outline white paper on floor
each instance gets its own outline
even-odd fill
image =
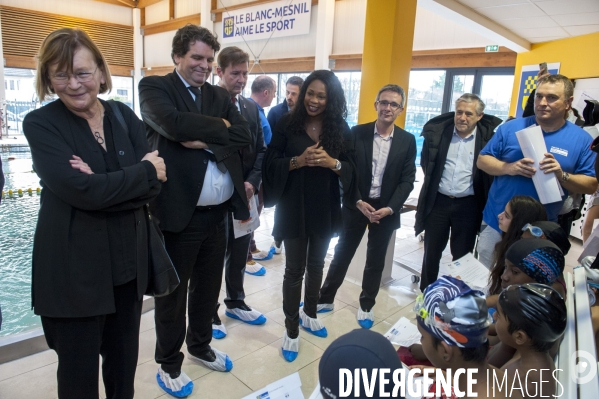
[[[258,398],[263,399],[305,399],[301,389],[302,383],[298,372],[297,372],[272,383],[260,390],[256,391],[241,399],[254,399]]]
[[[417,326],[413,324],[405,317],[402,317],[391,327],[392,328],[383,335],[393,344],[408,347],[416,343],[420,343],[422,337],[418,330]]]
[[[484,290],[488,283],[489,271],[485,266],[476,259],[472,253],[468,253],[468,254],[457,260],[448,264],[441,265],[440,268],[439,276],[446,275],[450,275],[454,277],[459,278],[467,284],[473,289]]]

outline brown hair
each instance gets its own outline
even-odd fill
[[[217,39],[217,36],[207,29],[198,25],[188,24],[177,30],[172,42],[171,58],[175,64],[174,56],[184,57],[190,49],[190,46],[194,44],[196,41],[200,41],[211,47],[217,53],[220,49],[220,45]]]
[[[249,55],[238,47],[234,46],[230,46],[223,49],[219,52],[217,59],[217,63],[220,68],[224,71],[227,67],[239,64],[245,63],[249,63]]]
[[[551,75],[546,75],[538,79],[537,84],[537,88],[541,85],[546,83],[553,84],[562,83],[564,88],[564,93],[566,100],[570,99],[573,96],[574,86],[571,80],[565,76],[560,74],[555,74]]]
[[[99,93],[104,93],[109,92],[112,88],[112,82],[108,66],[100,50],[88,35],[84,31],[77,28],[61,28],[50,33],[44,40],[41,45],[37,58],[38,63],[37,68],[37,73],[35,85],[37,94],[40,101],[44,101],[49,96],[54,93],[49,76],[49,69],[51,64],[57,64],[57,70],[65,70],[69,73],[72,73],[72,68],[73,58],[76,51],[81,48],[87,48],[92,54],[98,67],[104,73],[105,83],[101,84]]]

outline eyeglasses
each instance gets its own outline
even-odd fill
[[[527,230],[529,230],[532,235],[538,238],[541,238],[543,235],[543,231],[540,227],[531,225],[530,223],[527,223],[522,229],[523,232]]]
[[[390,106],[392,110],[396,111],[394,110],[402,109],[403,107],[402,105],[395,102],[391,102],[384,100],[380,100],[382,101],[376,101],[376,104],[380,106],[382,107],[380,108],[387,108],[387,106]]]
[[[50,76],[51,80],[52,80],[56,83],[62,84],[66,84],[70,80],[71,76],[74,76],[78,82],[83,83],[88,82],[92,80],[94,75],[98,68],[97,65],[93,72],[80,72],[72,74],[69,74],[65,72],[60,72]]]

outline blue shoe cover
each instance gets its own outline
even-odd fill
[[[360,307],[357,314],[357,319],[358,323],[362,328],[369,329],[373,326],[374,322],[374,314],[372,310],[368,312],[363,311]]]
[[[317,304],[317,313],[323,313],[330,312],[334,310],[334,304]]]
[[[300,325],[308,332],[316,336],[323,338],[327,337],[328,334],[326,328],[321,321],[316,318],[311,318],[306,315],[302,308],[300,311]]]
[[[270,251],[261,251],[257,253],[252,255],[253,260],[271,260],[274,254],[274,250],[270,249],[268,250]]]
[[[180,375],[175,379],[170,378],[169,374],[163,371],[161,367],[159,367],[156,377],[158,385],[166,392],[171,395],[178,398],[184,398],[188,396],[192,393],[194,385],[188,376],[182,371]]]
[[[252,325],[260,325],[265,323],[267,319],[262,313],[254,309],[247,311],[242,309],[236,308],[228,309],[225,311],[225,315],[231,318],[233,318]]]
[[[222,339],[226,337],[227,336],[227,332],[225,327],[224,324],[216,325],[217,324],[212,324],[212,334],[213,338],[218,339]]]
[[[297,358],[299,350],[299,336],[294,339],[289,338],[286,331],[285,331],[283,339],[282,353],[284,358],[289,362],[293,361]]]
[[[216,356],[216,360],[212,362],[209,362],[189,354],[189,358],[202,364],[208,368],[217,371],[225,372],[229,372],[233,367],[233,363],[229,357],[229,356],[224,353],[213,347],[211,349],[213,350]]]
[[[261,266],[258,270],[254,271],[251,271],[246,267],[245,273],[255,276],[262,276],[266,274],[266,268],[263,266]]]

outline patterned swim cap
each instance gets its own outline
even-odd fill
[[[565,262],[564,256],[561,250],[549,240],[541,239],[521,239],[510,246],[506,253],[505,258],[538,283],[550,285],[554,283],[564,270]]]
[[[487,341],[487,330],[492,321],[488,311],[484,295],[481,291],[473,290],[461,280],[450,276],[443,276],[428,286],[422,294],[418,296],[414,310],[417,314],[417,320],[420,326],[435,337],[451,345],[466,348],[472,348],[477,347]]]

